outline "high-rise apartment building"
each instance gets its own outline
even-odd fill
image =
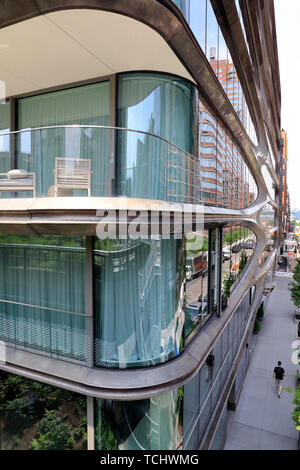
[[[280,86],[273,1],[231,0],[126,0],[25,0],[13,3],[0,0],[1,77],[3,94],[0,109],[0,337],[5,353],[0,369],[81,393],[87,397],[89,449],[221,449],[226,435],[227,408],[235,409],[250,359],[253,324],[262,299],[265,280],[274,267],[279,246]]]

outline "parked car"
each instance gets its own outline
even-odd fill
[[[233,245],[231,249],[232,253],[237,253],[242,250],[241,249],[241,248],[240,244],[235,244],[237,245]]]
[[[222,253],[223,253],[223,262],[227,260],[230,260],[230,250],[228,250],[224,249]]]
[[[193,275],[192,266],[186,266],[186,280],[188,281],[192,279],[192,273]]]

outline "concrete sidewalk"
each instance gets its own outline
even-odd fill
[[[229,412],[229,417],[227,431],[227,438],[224,450],[298,450],[298,433],[290,415],[296,406],[292,402],[295,394],[283,391],[279,400],[272,379],[273,370],[280,359],[286,374],[283,387],[290,386],[294,391],[296,384],[297,365],[292,363],[292,344],[297,338],[297,325],[293,317],[295,309],[290,299],[290,293],[288,289],[288,284],[292,279],[281,274],[275,277],[277,284],[272,293],[264,303],[264,316],[259,333],[253,337],[252,358],[247,376],[245,380],[236,412]]]

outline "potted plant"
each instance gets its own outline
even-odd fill
[[[264,314],[263,303],[262,303],[259,308],[257,312],[257,319],[260,321],[262,321]]]
[[[258,334],[258,333],[260,329],[260,324],[257,318],[256,317],[254,324],[253,334]]]
[[[293,276],[294,282],[291,282],[289,288],[291,293],[291,297],[293,302],[296,307],[295,314],[295,318],[296,320],[300,320],[300,260],[297,260],[297,264],[294,271]]]

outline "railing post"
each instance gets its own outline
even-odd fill
[[[93,303],[93,236],[87,236],[86,239],[86,316],[86,327],[87,349],[87,363],[88,367],[93,367],[94,363],[94,319],[93,310],[94,312]]]
[[[116,179],[117,177],[116,173],[117,163],[117,143],[118,131],[115,129],[109,129],[108,132],[109,139],[108,146],[109,146],[108,151],[108,178],[106,190],[107,192],[106,196],[117,196],[117,183]],[[110,111],[109,126],[114,127],[118,125],[117,120],[117,76],[113,74],[110,78]]]
[[[87,450],[95,450],[95,425],[94,420],[95,422],[94,415],[94,398],[90,396],[87,396]]]

